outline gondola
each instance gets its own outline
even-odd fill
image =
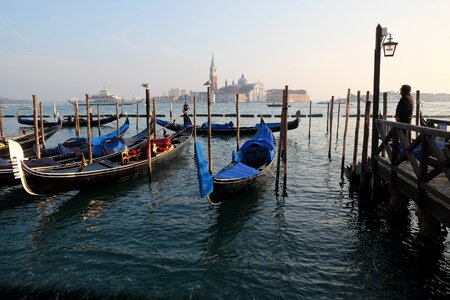
[[[71,127],[75,127],[75,119],[74,117],[69,115],[70,116],[64,116],[62,122],[62,127],[67,128]],[[104,125],[112,122],[118,119],[116,115],[106,117],[100,118],[100,125]],[[34,122],[32,118],[27,118],[18,116],[18,120],[19,124],[26,125],[34,125]],[[87,122],[86,118],[79,118],[79,123],[81,127],[83,127],[87,126]],[[58,122],[51,122],[47,120],[44,120],[43,123],[44,123],[44,127],[51,126],[55,125]],[[91,126],[95,126],[98,125],[98,119],[93,117],[91,117]],[[124,114],[120,114],[118,117],[120,118],[124,116]],[[37,125],[40,126],[40,120]]]
[[[78,153],[81,151],[87,152],[88,143],[88,139],[85,137],[73,137],[60,144],[53,148],[41,148],[41,156],[48,156],[62,154],[74,153]],[[110,140],[116,137],[121,137],[126,133],[129,128],[130,122],[127,116],[125,122],[119,128],[119,134],[117,130],[116,130],[108,134],[95,137],[91,138],[91,142],[93,154],[94,157],[103,155],[103,146],[105,141]]]
[[[33,157],[23,161],[30,168],[48,169],[75,166],[79,164],[83,156],[88,157],[88,152],[87,148],[67,149],[61,151],[61,146],[55,148],[53,152],[48,151],[47,156],[40,159]],[[93,163],[94,162],[104,159],[110,159],[121,154],[119,153],[125,149],[133,151],[133,150],[143,146],[147,138],[147,127],[145,129],[130,138],[116,137],[116,130],[109,139],[104,140],[98,147],[102,149],[101,154],[94,155]],[[5,186],[19,184],[20,180],[14,178],[13,168],[11,160],[0,159],[0,186]],[[153,120],[150,124],[151,132],[152,133],[154,129],[154,124]],[[126,123],[121,126],[123,135]]]
[[[44,170],[33,169],[27,166],[23,161],[23,154],[20,147],[17,143],[12,142],[11,159],[16,177],[20,178],[22,185],[27,192],[32,195],[49,195],[72,190],[79,190],[91,186],[98,186],[126,180],[146,173],[148,168],[147,151],[148,144],[144,145],[141,149],[134,149],[137,151],[123,151],[120,156],[109,159],[102,159],[87,165],[80,164],[76,166],[69,167],[55,168]],[[152,140],[151,144],[152,154],[151,162],[153,171],[154,170],[180,156],[188,144],[192,136],[192,130],[191,121],[186,114],[185,121],[186,127],[170,136],[159,140]],[[161,142],[165,145],[158,144]],[[170,141],[170,145],[166,144]]]
[[[34,132],[21,135],[8,139],[14,141],[18,143],[22,148],[24,152],[28,152],[33,149],[35,142],[35,137]],[[61,129],[61,120],[58,118],[58,122],[52,126],[44,127],[44,135],[46,141],[57,132]],[[2,138],[0,140],[0,158],[9,158],[9,146],[7,141]],[[39,130],[39,139],[41,143],[42,141],[41,130]]]
[[[273,166],[276,152],[275,145],[275,139],[272,132],[266,124],[262,121],[255,136],[245,142],[237,153],[233,151],[233,159],[228,165],[220,170],[216,175],[212,176],[207,169],[207,163],[203,156],[203,151],[200,143],[196,141],[195,147],[196,163],[201,197],[207,197],[212,204],[219,204],[223,201],[232,196],[243,191],[257,188],[266,182]]]
[[[232,122],[222,124],[211,124],[211,131],[212,135],[237,135],[237,129]],[[165,120],[157,119],[156,121],[158,125],[173,131],[181,130],[182,126]],[[255,126],[244,127],[240,126],[239,131],[240,135],[254,135],[258,130],[260,124],[256,124]],[[296,118],[293,120],[288,122],[288,130],[296,129],[298,127],[300,120],[300,111],[296,111]],[[266,123],[266,126],[273,132],[279,132],[281,129],[281,122],[276,122],[274,123]],[[208,126],[205,122],[204,124],[197,126],[196,129],[197,134],[207,135],[208,131]]]

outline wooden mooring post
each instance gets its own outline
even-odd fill
[[[332,135],[332,131],[333,115],[334,97],[333,95],[330,102],[329,119],[330,119],[329,134],[329,145],[328,154],[328,158],[331,159],[331,153]]]
[[[0,138],[4,138],[4,134],[2,120],[2,114],[1,103],[0,106]]]
[[[342,151],[341,168],[341,178],[343,181],[344,177],[345,159],[346,144],[347,132],[348,127],[349,111],[350,91],[350,89],[348,89],[348,91],[346,101],[346,106],[345,118],[344,131]]]
[[[337,121],[336,136],[336,142],[338,141],[339,131],[340,115],[341,100],[339,98],[338,103],[338,107],[337,116],[336,123]]]
[[[100,115],[100,111],[99,107],[100,107],[97,103],[97,121],[98,133],[99,137],[101,134],[101,128]]]
[[[310,142],[311,133],[312,113],[312,101],[310,101],[309,104],[309,120],[308,135],[308,139]]]
[[[367,183],[368,159],[368,149],[369,133],[370,115],[371,103],[369,99],[369,91],[367,91],[366,96],[365,108],[364,121],[363,143],[362,152],[361,166],[360,185],[360,194],[364,199],[367,192],[367,187],[368,187]]]
[[[420,90],[417,90],[416,93],[416,117],[415,115],[416,122],[416,126],[420,126]],[[418,135],[418,132],[416,132],[416,139]]]
[[[37,107],[37,103],[36,96],[34,95],[32,95],[33,103],[33,113],[34,127],[34,131],[36,150],[36,156],[39,160],[41,157],[40,149],[39,136],[38,126]]]
[[[44,127],[43,110],[43,106],[42,102],[39,102],[39,106],[40,120],[40,127],[41,135],[42,145],[45,149],[45,134]]]
[[[285,97],[283,100],[283,109],[284,113],[282,114],[283,116],[283,124],[282,128],[283,132],[283,157],[282,155],[283,163],[283,196],[287,196],[287,191],[286,193],[287,187],[287,142],[288,120],[288,104],[289,94],[288,87],[286,84],[285,89]]]
[[[148,177],[150,184],[152,181],[152,170],[151,155],[152,151],[151,146],[151,133],[150,114],[150,92],[148,86],[146,89],[146,116],[147,136],[147,165]],[[154,128],[155,126],[154,130],[156,130],[156,123],[154,123]]]
[[[357,91],[357,108],[355,130],[354,142],[353,157],[352,162],[351,179],[356,178],[357,165],[358,145],[359,134],[360,120],[360,112],[361,114],[360,105],[361,101],[360,95],[360,91]]]
[[[328,102],[327,107],[327,121],[326,125],[327,123],[326,131],[327,135],[329,132],[329,114],[330,106],[330,102]]]
[[[80,132],[80,126],[79,115],[79,111],[78,100],[76,100],[75,103],[74,107],[75,113],[75,124],[76,136],[79,137],[80,137],[81,133]]]
[[[136,131],[140,130],[139,129],[139,103],[137,103],[136,106]]]
[[[88,141],[89,159],[89,164],[92,164],[93,157],[92,152],[92,148],[91,129],[91,113],[89,99],[89,95],[87,94],[85,94],[86,100],[86,111],[87,129]]]

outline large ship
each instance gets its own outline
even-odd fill
[[[116,95],[105,89],[104,89],[100,91],[98,95],[93,95],[89,97],[90,102],[90,105],[115,105],[117,102],[119,106],[126,105],[137,104],[143,101],[144,99],[143,98],[135,97],[133,99],[129,100],[125,100],[122,96]],[[77,101],[79,106],[80,105],[86,105],[86,101],[80,101],[79,99],[75,98],[71,98],[68,102],[74,105]]]

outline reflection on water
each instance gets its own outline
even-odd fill
[[[258,198],[258,192],[255,190],[251,190],[243,193],[237,197],[224,202],[219,207],[211,207],[211,211],[209,213],[209,217],[211,224],[208,229],[209,233],[205,241],[206,249],[203,258],[209,260],[219,260],[231,255],[232,256],[237,256],[236,249],[226,247],[239,235],[248,219],[250,219],[257,210]]]

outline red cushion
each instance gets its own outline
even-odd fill
[[[168,139],[167,137],[165,138],[157,139],[153,139],[152,138],[151,143],[152,148],[154,144],[159,147],[169,147],[171,145],[171,141],[169,137]]]

